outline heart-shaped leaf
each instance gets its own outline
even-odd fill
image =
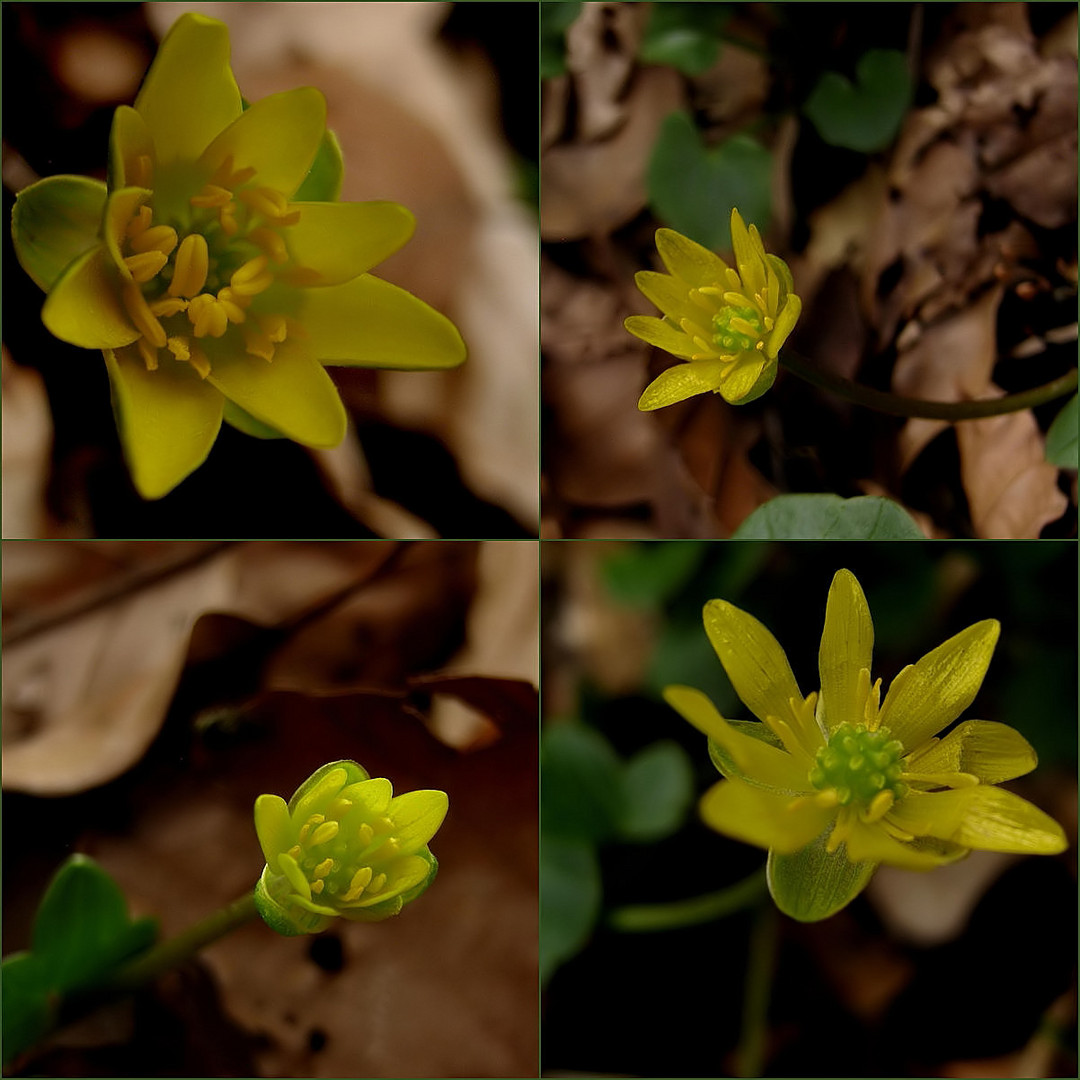
[[[844,500],[836,494],[793,494],[779,496],[761,506],[747,517],[733,535],[732,539],[744,540],[781,539],[869,539],[878,540],[925,539],[921,529],[899,504],[880,496],[862,496]]]
[[[1048,461],[1060,467],[1076,469],[1078,465],[1078,396],[1074,394],[1070,401],[1062,408],[1052,423],[1047,433],[1045,454]]]
[[[719,33],[731,14],[731,5],[723,3],[697,2],[679,2],[654,3],[638,56],[645,63],[672,66],[686,75],[695,76],[703,74],[715,63],[720,49]]]
[[[877,151],[889,145],[895,136],[912,98],[913,89],[905,55],[897,50],[874,49],[867,52],[858,60],[855,84],[840,74],[831,70],[823,75],[805,103],[803,110],[814,124],[823,140],[829,144],[865,153]]]
[[[707,149],[688,112],[679,111],[669,115],[664,121],[649,163],[647,182],[651,208],[657,217],[669,226],[712,250],[731,250],[730,227],[731,209],[737,207],[745,221],[755,223],[761,232],[767,229],[771,210],[770,189],[772,158],[771,153],[748,135],[735,135],[716,147]]]

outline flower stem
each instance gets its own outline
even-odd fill
[[[767,1031],[767,1017],[777,952],[779,919],[776,908],[770,903],[764,903],[759,907],[751,933],[744,993],[744,1004],[740,1040],[735,1052],[737,1077],[761,1077],[764,1065]]]
[[[694,925],[719,919],[758,902],[765,895],[765,872],[763,868],[746,878],[722,890],[684,900],[669,903],[625,906],[613,910],[608,917],[608,923],[615,929],[626,932],[658,931]]]
[[[123,967],[108,981],[106,990],[128,991],[150,981],[163,972],[183,962],[207,945],[249,921],[258,917],[253,890],[216,911],[179,934],[154,946]]]
[[[905,397],[863,386],[841,376],[821,370],[796,353],[785,349],[779,357],[780,363],[794,375],[813,385],[831,392],[845,399],[878,411],[899,416],[957,421],[986,418],[1022,411],[1066,395],[1076,390],[1078,378],[1076,368],[1052,381],[1025,391],[991,399],[952,402],[932,401]]]

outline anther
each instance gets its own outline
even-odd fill
[[[189,201],[194,206],[200,208],[211,208],[225,206],[232,200],[232,192],[225,188],[215,184],[205,184],[198,194],[191,197]]]
[[[135,281],[141,284],[150,281],[165,265],[167,261],[167,255],[160,250],[151,250],[129,256],[124,258],[124,263]]]
[[[245,263],[231,275],[229,283],[235,295],[244,297],[257,295],[262,292],[273,283],[273,275],[267,268],[268,260],[266,255],[259,255]]]
[[[167,318],[186,310],[189,302],[183,299],[165,296],[149,302],[150,311],[159,318]]]
[[[313,871],[314,878],[324,878],[332,871],[335,861],[331,858],[326,858],[316,866]]]
[[[317,827],[311,835],[310,845],[315,845],[322,844],[334,838],[337,834],[340,828],[339,822],[335,821],[325,821]]]
[[[150,309],[137,282],[131,281],[124,284],[122,293],[125,306],[136,328],[156,348],[166,347],[166,333]]]
[[[169,225],[160,225],[144,229],[131,238],[129,245],[131,250],[136,253],[148,252],[154,250],[161,252],[167,255],[173,251],[178,243],[177,232]]]
[[[266,226],[259,226],[248,233],[248,238],[254,243],[274,262],[279,265],[288,261],[288,251],[283,238],[272,229]]]
[[[384,873],[380,873],[371,881],[369,890],[371,893],[378,894],[385,886],[387,879],[387,875]]]
[[[180,244],[175,256],[173,278],[168,289],[168,294],[173,297],[184,297],[191,299],[199,295],[205,284],[209,268],[209,255],[207,243],[204,237],[196,232],[185,237]]]
[[[177,360],[186,361],[190,361],[190,350],[187,338],[176,336],[170,336],[167,340],[167,346],[169,350]],[[299,847],[295,849],[299,854]],[[293,856],[298,857],[298,854]]]
[[[228,327],[228,318],[225,308],[211,294],[201,293],[192,299],[188,306],[187,313],[196,337],[211,336],[217,338],[223,336]]]

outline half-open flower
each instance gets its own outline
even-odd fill
[[[437,862],[427,845],[444,820],[449,803],[444,791],[417,790],[394,797],[390,780],[370,777],[355,761],[343,760],[325,764],[300,786],[288,803],[277,795],[263,794],[255,801],[255,826],[267,864],[255,890],[255,903],[263,919],[277,932],[287,935],[319,932],[336,916],[355,921],[379,921],[395,915],[429,886],[437,871]]]
[[[410,294],[367,273],[411,238],[415,220],[406,208],[391,202],[339,203],[343,161],[326,121],[323,94],[309,87],[279,93],[245,106],[230,68],[228,30],[217,20],[191,13],[182,15],[165,38],[133,107],[117,108],[110,138],[108,183],[72,176],[49,177],[20,192],[12,216],[18,260],[47,295],[41,317],[53,335],[75,345],[104,351],[122,444],[136,487],[145,498],[162,497],[206,459],[223,420],[256,437],[283,436],[313,447],[337,446],[346,431],[346,411],[323,364],[412,369],[448,368],[463,362],[466,350],[456,329],[446,318]]]
[[[766,253],[755,225],[747,228],[737,210],[732,210],[731,233],[737,270],[727,265],[719,256],[674,230],[663,228],[656,232],[656,247],[669,273],[639,271],[634,278],[640,291],[663,312],[663,317],[630,316],[623,325],[634,335],[686,362],[664,371],[644,391],[637,406],[644,411],[653,410],[708,391],[719,392],[730,404],[744,404],[764,394],[776,379],[778,351],[794,327],[802,308],[788,266],[776,256]]]
[[[819,655],[820,691],[802,695],[780,644],[758,620],[723,600],[711,600],[704,609],[705,629],[738,695],[758,721],[727,721],[700,690],[679,686],[667,687],[664,698],[687,720],[708,735],[711,759],[725,778],[704,794],[700,810],[705,821],[719,832],[769,850],[767,870],[770,891],[781,910],[802,922],[823,919],[846,905],[864,888],[879,863],[924,871],[962,858],[973,849],[1051,855],[1068,846],[1061,826],[1028,801],[995,785],[1029,772],[1037,765],[1034,750],[1015,729],[992,721],[964,720],[941,738],[936,737],[971,704],[983,681],[1000,629],[995,619],[975,623],[897,674],[882,702],[880,680],[872,681],[873,626],[863,591],[850,571],[839,570],[830,588]]]

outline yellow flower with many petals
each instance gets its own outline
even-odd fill
[[[267,864],[254,893],[259,914],[275,931],[287,935],[320,932],[336,916],[355,921],[380,921],[399,913],[405,905],[425,891],[437,873],[437,862],[427,845],[444,820],[449,805],[445,792],[422,789],[394,797],[390,780],[370,777],[355,761],[343,760],[324,765],[303,783],[287,804],[279,795],[260,795],[255,804],[255,825]]]
[[[974,849],[1031,854],[1055,854],[1068,846],[1060,825],[1030,803],[994,785],[1029,772],[1037,765],[1034,750],[1018,732],[1002,723],[965,719],[942,738],[935,737],[971,704],[984,678],[1000,629],[996,620],[984,620],[962,631],[897,675],[882,702],[880,680],[871,681],[873,626],[863,591],[850,571],[839,570],[829,592],[819,656],[820,691],[802,695],[780,644],[758,620],[723,600],[711,600],[704,609],[705,630],[740,698],[760,721],[727,721],[702,692],[682,685],[666,688],[665,700],[710,739],[710,755],[724,778],[704,795],[700,810],[705,821],[719,832],[769,850],[767,873],[770,892],[782,911],[805,922],[824,918],[843,907],[864,888],[879,863],[923,871],[960,859]]]
[[[730,267],[714,253],[672,229],[657,230],[656,247],[669,273],[639,271],[634,278],[640,291],[663,312],[663,317],[631,316],[623,324],[631,334],[687,362],[666,370],[645,389],[637,408],[647,411],[670,405],[700,393],[716,391],[732,404],[746,403],[766,393],[776,378],[778,352],[794,327],[802,308],[788,266],[776,256],[766,253],[755,225],[747,228],[737,210],[732,210],[731,233],[737,269]]]
[[[229,37],[224,24],[199,14],[184,14],[166,36],[134,104],[116,109],[110,140],[108,184],[74,175],[49,177],[20,192],[13,214],[13,234],[20,263],[48,294],[41,315],[48,330],[67,343],[104,351],[121,439],[136,487],[145,498],[162,497],[206,459],[224,420],[254,436],[283,436],[313,447],[334,447],[346,432],[346,411],[323,364],[414,369],[453,367],[465,359],[464,345],[454,325],[415,297],[367,272],[410,239],[415,222],[408,209],[391,202],[339,203],[341,160],[335,139],[325,128],[326,106],[321,92],[308,87],[276,94],[246,107],[229,66]]]

